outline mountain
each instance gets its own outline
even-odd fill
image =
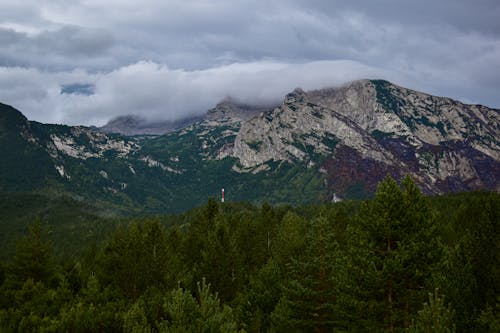
[[[35,191],[42,193],[65,193],[89,201],[98,206],[130,212],[178,212],[202,203],[210,196],[218,196],[221,188],[225,188],[226,199],[292,204],[354,198],[365,198],[373,195],[377,183],[388,174],[398,179],[409,173],[425,193],[432,194],[483,189],[498,191],[500,174],[499,110],[479,105],[469,105],[447,98],[433,96],[401,87],[383,80],[359,80],[341,87],[305,92],[298,88],[287,95],[282,104],[275,107],[242,105],[227,97],[207,113],[204,118],[179,130],[156,136],[132,136],[104,133],[96,128],[41,124],[27,120],[19,111],[0,103],[0,145],[3,157],[0,166],[0,192]],[[129,128],[140,127],[132,122]]]
[[[237,101],[230,97],[226,97],[213,108],[207,111],[204,119],[210,121],[214,121],[221,122],[219,121],[232,122],[241,122],[249,120],[254,117],[262,113],[267,113],[272,111],[277,105],[251,105],[242,103]]]
[[[97,129],[105,133],[116,133],[129,136],[138,135],[163,135],[186,127],[202,120],[219,121],[231,119],[235,121],[247,120],[260,113],[272,110],[275,106],[247,105],[239,102],[228,96],[210,110],[203,116],[188,116],[175,121],[158,121],[148,120],[139,116],[134,115],[124,116],[120,116],[112,119],[105,125]]]
[[[176,121],[148,121],[147,119],[133,115],[121,116],[114,118],[102,127],[99,127],[99,130],[105,133],[117,133],[130,136],[137,135],[162,135],[180,129],[203,119],[203,117],[196,117],[196,116],[184,118]]]
[[[373,192],[377,183],[388,173],[398,180],[406,173],[411,174],[426,193],[430,194],[479,189],[498,190],[500,150],[499,143],[499,111],[479,105],[467,105],[447,98],[437,97],[400,87],[383,80],[360,80],[340,88],[305,92],[299,89],[287,95],[283,104],[271,113],[254,118],[244,124],[236,137],[233,150],[229,155],[237,158],[242,166],[241,171],[268,169],[270,161],[277,162],[306,163],[312,167],[317,163],[317,155],[322,156],[319,171],[323,173],[328,184],[328,189],[349,197],[360,191],[366,193]]]

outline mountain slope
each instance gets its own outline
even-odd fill
[[[20,112],[6,105],[0,105],[0,145],[3,156],[0,166],[0,191],[49,191],[62,192],[88,200],[93,204],[130,212],[178,212],[202,203],[210,196],[218,196],[221,188],[226,188],[226,199],[292,204],[338,199],[367,197],[373,195],[377,183],[388,174],[399,180],[406,174],[411,174],[423,191],[429,194],[479,189],[500,190],[499,110],[477,105],[468,105],[446,98],[421,93],[378,80],[360,80],[341,87],[307,92],[297,89],[286,96],[282,104],[274,108],[241,105],[228,98],[207,112],[205,118],[180,130],[159,136],[129,136],[103,133],[93,128],[42,124],[28,121]]]
[[[446,98],[437,97],[403,88],[381,80],[361,80],[340,88],[305,92],[297,90],[287,96],[284,103],[270,114],[255,118],[244,124],[235,141],[234,149],[230,155],[238,158],[244,167],[241,171],[266,168],[268,161],[282,161],[314,164],[314,156],[318,154],[327,157],[317,170],[324,172],[331,190],[351,197],[349,187],[355,185],[366,193],[373,192],[377,183],[388,173],[399,179],[406,173],[410,173],[425,192],[430,193],[478,189],[498,190],[500,149],[499,144],[499,111],[478,105],[468,105]]]
[[[136,135],[162,135],[185,128],[193,124],[204,120],[215,121],[227,120],[238,121],[245,121],[262,112],[268,112],[272,110],[273,106],[247,105],[238,102],[230,97],[226,97],[212,109],[208,110],[204,116],[188,116],[175,121],[156,121],[148,120],[139,116],[130,115],[117,117],[111,120],[105,125],[97,129],[105,133],[116,133],[129,136]]]
[[[41,147],[36,143],[37,129],[37,123],[29,122],[21,113],[10,106],[0,103],[0,150],[1,154],[0,169],[0,191],[24,191],[39,187],[48,182],[57,178],[53,164],[45,149]]]

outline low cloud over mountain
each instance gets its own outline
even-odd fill
[[[49,2],[8,0],[0,3],[0,100],[20,108],[31,118],[39,121],[101,125],[114,116],[133,114],[166,120],[202,113],[227,94],[243,99],[256,95],[264,101],[281,99],[286,92],[298,86],[309,89],[335,85],[359,78],[383,78],[430,93],[495,107],[500,106],[500,78],[496,69],[500,67],[500,6],[497,1],[421,1],[411,4],[390,0],[374,2],[277,0],[271,3],[255,1],[173,1],[113,2],[104,4],[98,1]],[[81,93],[67,91],[66,86],[86,84],[96,87]]]

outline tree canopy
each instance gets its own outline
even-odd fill
[[[414,332],[496,331],[499,326],[500,236],[499,227],[500,197],[498,193],[477,192],[434,197],[424,197],[409,177],[399,184],[389,177],[380,183],[374,199],[361,202],[321,203],[300,207],[220,203],[212,199],[203,206],[177,216],[137,217],[119,225],[100,243],[91,243],[74,255],[55,253],[50,239],[54,227],[38,220],[28,226],[26,235],[18,240],[15,253],[0,265],[0,331],[83,332],[351,332],[405,331]]]

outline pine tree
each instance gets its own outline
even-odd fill
[[[340,324],[340,319],[337,315],[338,276],[340,268],[340,258],[339,246],[332,231],[331,226],[324,216],[313,220],[306,238],[306,246],[303,255],[293,259],[288,266],[288,272],[290,279],[283,287],[283,295],[272,316],[273,320],[273,326],[276,331],[303,331],[328,332]]]
[[[101,259],[102,264],[100,277],[105,284],[111,283],[120,288],[125,295],[134,299],[138,298],[150,286],[171,288],[176,283],[175,278],[178,270],[176,256],[169,247],[165,230],[161,228],[158,222],[148,220],[141,223],[133,223],[125,229],[118,229],[112,238],[105,246]]]
[[[232,309],[226,305],[221,305],[217,293],[213,294],[210,290],[210,285],[206,284],[204,279],[202,282],[197,284],[197,297],[194,298],[191,293],[180,288],[173,290],[167,297],[164,304],[164,309],[166,313],[166,318],[159,323],[159,332],[237,332],[237,327]]]
[[[425,303],[423,309],[419,311],[415,321],[412,324],[406,331],[410,333],[454,333],[456,330],[453,321],[454,313],[444,302],[444,297],[441,297],[437,288],[433,293],[429,293],[429,301]]]
[[[241,257],[238,252],[235,238],[229,233],[229,228],[224,219],[222,214],[216,217],[214,229],[209,231],[205,236],[205,244],[201,251],[198,269],[198,278],[205,279],[210,283],[214,290],[218,292],[221,299],[226,302],[233,300],[239,288],[246,280],[243,273],[243,267],[240,261]]]
[[[36,220],[33,225],[28,226],[28,235],[19,240],[16,245],[16,252],[11,262],[7,265],[6,269],[5,286],[10,289],[20,288],[29,278],[36,282],[42,282],[49,285],[55,277],[55,267],[51,253],[51,245],[44,238],[40,220]]]
[[[488,306],[494,305],[500,292],[500,246],[500,196],[496,193],[477,193],[460,204],[457,210],[454,226],[459,237],[457,244],[447,252],[447,259],[444,266],[445,279],[442,283],[442,287],[457,313],[457,330],[462,331],[477,331],[477,316]]]
[[[404,190],[400,189],[399,185],[388,176],[379,186],[374,200],[366,203],[359,217],[357,224],[350,227],[351,241],[349,248],[350,256],[349,277],[356,280],[348,285],[351,296],[350,305],[354,311],[351,321],[361,323],[366,328],[375,330],[383,328],[392,332],[395,328],[408,327],[412,316],[420,307],[431,284],[431,279],[441,257],[440,245],[430,210],[423,196],[410,178],[406,177],[403,182]]]

